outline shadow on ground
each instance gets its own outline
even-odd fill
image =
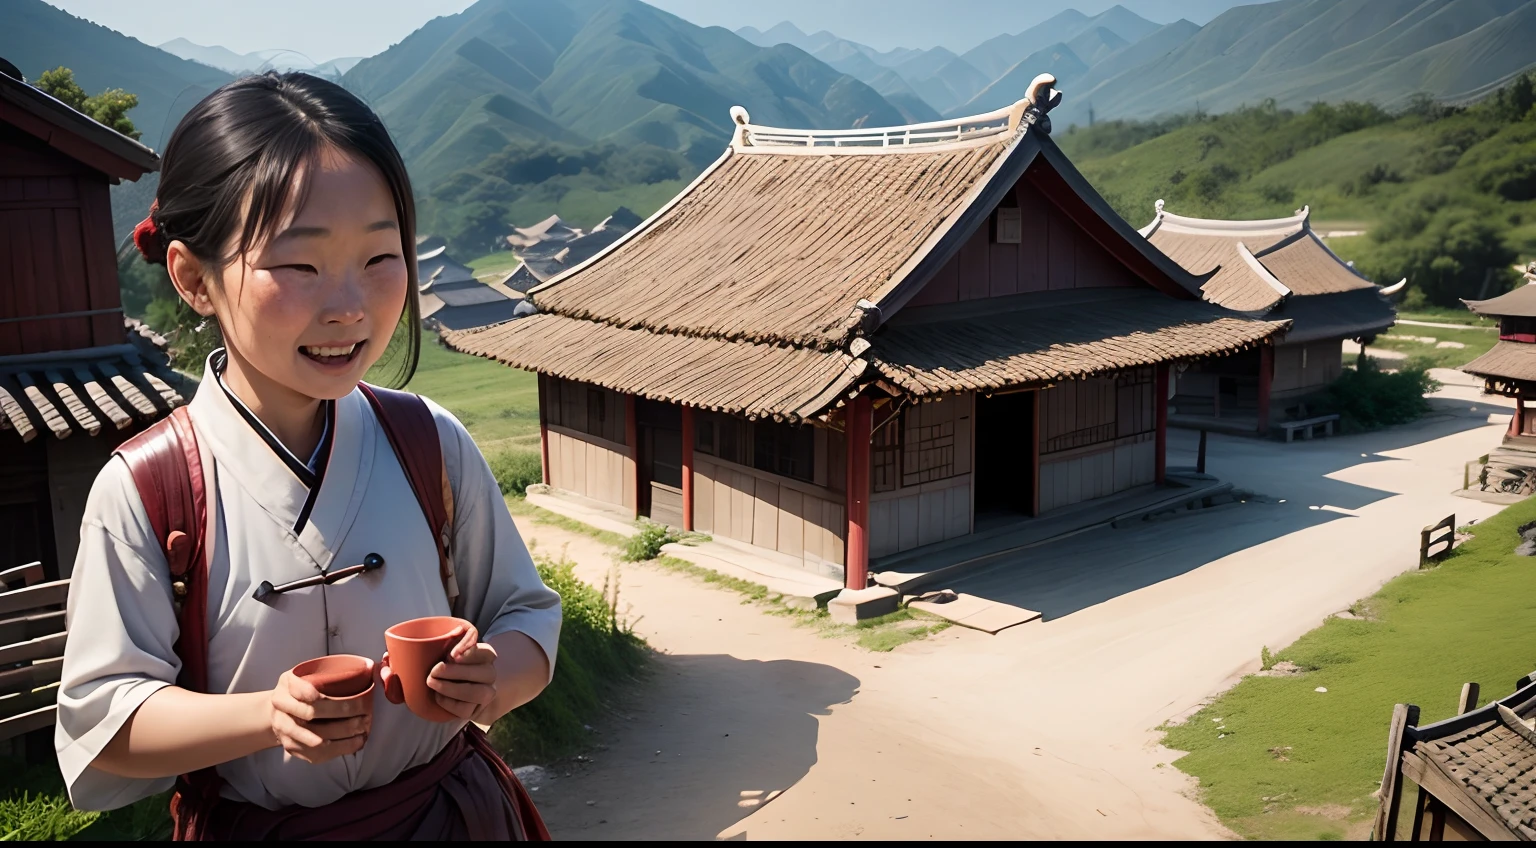
[[[1335,478],[1339,472],[1377,463],[1405,463],[1384,454],[1488,425],[1488,415],[1507,415],[1509,410],[1494,403],[1434,398],[1434,413],[1413,424],[1370,433],[1287,443],[1209,433],[1206,472],[1258,496],[1245,503],[1117,529],[1103,528],[1025,551],[951,584],[954,590],[1039,611],[1047,622],[1178,576],[1232,554],[1330,521],[1349,520],[1349,514],[1401,493],[1390,489],[1362,485]],[[1199,436],[1195,431],[1169,431],[1169,466],[1194,466]],[[1447,478],[1447,492],[1461,483]],[[1443,516],[1425,516],[1426,525]]]
[[[791,660],[757,661],[722,655],[659,655],[645,681],[595,728],[596,748],[588,761],[555,765],[534,798],[555,839],[711,839],[795,785],[817,761],[818,716],[828,714],[831,707],[849,702],[857,693],[860,680],[831,666]]]

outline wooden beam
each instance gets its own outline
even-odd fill
[[[1468,682],[1463,685],[1459,698],[1457,714],[1464,714],[1477,708],[1477,704],[1480,692],[1479,684],[1472,682]]]
[[[13,586],[20,588],[38,583],[43,579],[44,573],[40,561],[27,564],[0,571],[0,583],[8,588]]]
[[[1259,436],[1267,436],[1270,422],[1270,399],[1274,366],[1274,345],[1265,344],[1260,346],[1260,359],[1257,419],[1257,431]]]
[[[633,513],[635,518],[640,517],[641,487],[642,483],[639,465],[638,436],[638,427],[636,417],[636,396],[632,394],[625,394],[625,436],[629,462],[633,471],[633,488],[631,494],[633,501]]]
[[[1405,729],[1418,723],[1419,707],[1409,704],[1397,704],[1394,708],[1389,728],[1389,736],[1384,774],[1379,792],[1380,804],[1374,830],[1376,841],[1394,841],[1402,789],[1400,762],[1402,758]]]
[[[56,705],[49,705],[30,712],[0,721],[0,740],[10,739],[36,730],[40,730],[53,725],[56,719]]]
[[[1167,427],[1170,375],[1170,366],[1166,363],[1156,366],[1155,399],[1156,436],[1155,441],[1155,483],[1161,484],[1165,483],[1167,462]]]
[[[544,485],[551,485],[551,473],[549,455],[548,389],[548,377],[541,372],[537,376],[537,384],[539,415],[541,458],[541,480]]]
[[[695,437],[694,432],[694,408],[684,404],[681,409],[681,455],[682,477],[683,519],[683,530],[690,533],[694,528],[694,492],[693,469],[694,462],[693,453]]]
[[[870,478],[869,470],[871,446],[872,410],[871,400],[867,394],[861,394],[848,404],[846,419],[846,446],[847,468],[846,509],[848,524],[846,538],[845,571],[845,588],[858,590],[868,587],[868,517]]]
[[[1030,433],[1031,479],[1030,516],[1039,516],[1042,504],[1040,451],[1041,435],[1041,408],[1044,390],[1036,390],[1033,395],[1032,407],[1033,423]]]
[[[67,600],[69,580],[59,580],[39,584],[16,590],[0,593],[0,615],[9,615],[26,610],[33,610],[43,607],[64,604]]]

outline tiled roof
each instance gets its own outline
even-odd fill
[[[1463,301],[1472,312],[1482,315],[1491,316],[1536,317],[1536,284],[1525,284],[1497,297],[1481,301]]]
[[[988,311],[970,316],[922,323],[894,322],[875,335],[869,356],[878,370],[903,390],[917,395],[976,390],[982,391],[1082,377],[1142,366],[1225,354],[1251,347],[1285,330],[1287,322],[1250,319],[1202,302],[1174,300],[1153,291],[1096,291],[1094,299],[1068,303],[1047,295],[1025,295],[989,304]]]
[[[453,349],[490,358],[511,366],[598,385],[654,399],[747,416],[799,421],[832,406],[840,393],[853,386],[864,364],[843,353],[658,333],[541,313],[482,330],[444,334],[444,339]]]
[[[45,432],[61,439],[77,433],[95,436],[105,427],[123,430],[138,422],[154,422],[185,402],[192,389],[187,379],[170,368],[164,353],[164,340],[130,318],[124,344],[87,350],[0,358],[0,431],[12,430],[26,442]]]
[[[1517,840],[1536,840],[1536,720],[1536,690],[1526,677],[1515,693],[1466,713],[1436,723],[1405,729],[1405,746],[1462,791],[1467,801],[1507,829]]]
[[[967,207],[971,194],[1024,133],[1007,132],[934,150],[814,152],[778,147],[732,149],[648,225],[629,234],[604,256],[532,293],[541,311],[632,328],[718,339],[790,343],[827,349],[841,344],[855,324],[854,309],[860,299],[875,297],[930,240]]]
[[[1511,341],[1498,341],[1491,350],[1461,368],[1464,372],[1481,377],[1517,381],[1536,381],[1536,344]]]
[[[1165,212],[1160,206],[1153,221],[1141,230],[1151,243],[1194,274],[1214,273],[1201,288],[1205,299],[1237,311],[1292,319],[1293,327],[1288,339],[1294,341],[1370,335],[1390,327],[1395,321],[1395,312],[1385,297],[1340,297],[1381,290],[1336,256],[1310,228],[1307,210],[1289,218],[1236,221],[1192,218]],[[1319,298],[1331,298],[1329,305],[1305,302]]]

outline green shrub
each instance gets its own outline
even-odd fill
[[[532,451],[513,449],[508,449],[493,453],[486,458],[501,490],[504,495],[525,495],[528,486],[542,482],[542,467],[540,454]]]
[[[679,537],[669,528],[662,524],[646,521],[641,523],[639,532],[627,541],[622,557],[626,561],[635,562],[653,560],[659,556],[663,545],[678,541]]]
[[[169,794],[162,794],[141,800],[127,807],[105,813],[77,811],[70,805],[59,770],[54,762],[29,766],[18,760],[9,760],[0,765],[4,795],[0,799],[0,839],[7,841],[33,841],[94,840],[129,841],[167,840],[170,835]]]
[[[1424,395],[1437,389],[1438,385],[1420,363],[1410,362],[1396,372],[1383,371],[1373,360],[1367,359],[1354,370],[1347,370],[1323,392],[1313,397],[1307,404],[1314,414],[1339,414],[1342,431],[1349,432],[1368,431],[1410,422],[1422,416],[1430,407]]]
[[[645,644],[617,617],[618,584],[597,589],[577,579],[570,559],[556,561],[540,556],[535,559],[541,579],[562,597],[562,627],[554,678],[544,692],[532,702],[511,712],[492,727],[491,739],[513,764],[544,762],[579,751],[591,741],[585,725],[597,715],[614,686],[632,677],[645,664]]]

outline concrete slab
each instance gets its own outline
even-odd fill
[[[874,565],[883,569],[874,574],[875,583],[906,593],[948,582],[1024,550],[1059,541],[1093,529],[1112,526],[1230,489],[1232,485],[1213,479],[1175,478],[1170,474],[1171,487],[1148,487],[1070,507],[1038,518],[1026,519],[983,533],[978,533],[880,559]]]
[[[993,634],[1010,627],[1041,620],[1042,613],[967,594],[944,592],[941,598],[933,600],[916,600],[909,603],[907,607],[950,621],[955,624]]]
[[[880,585],[863,589],[842,589],[838,595],[827,602],[827,609],[833,621],[845,624],[851,624],[897,612],[899,608],[900,596],[895,590]]]
[[[782,596],[780,601],[793,608],[815,609],[837,595],[843,588],[842,584],[816,574],[713,540],[688,544],[670,543],[662,547],[663,553],[730,577],[764,586],[772,593]]]
[[[630,515],[621,508],[541,484],[536,484],[528,487],[525,497],[528,503],[599,529],[615,533],[626,538],[633,536],[639,531]]]

